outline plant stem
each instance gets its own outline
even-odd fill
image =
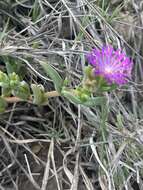
[[[4,97],[4,99],[5,99],[7,103],[14,103],[26,101],[30,103],[32,103],[32,96],[30,96],[28,100],[24,100],[18,97],[14,96],[12,97]],[[48,97],[46,98],[50,98],[60,96],[60,94],[56,91],[49,91],[51,92],[47,92],[44,94]]]

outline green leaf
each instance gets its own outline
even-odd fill
[[[56,70],[49,64],[42,62],[40,62],[41,65],[45,71],[48,76],[52,79],[55,86],[56,92],[57,90],[60,94],[63,86],[63,82],[65,82],[63,80]]]
[[[34,5],[33,6],[32,13],[32,17],[31,17],[33,22],[35,22],[39,19],[41,14],[40,15],[41,11],[38,1],[35,1]]]
[[[28,84],[24,81],[20,82],[18,87],[17,88],[13,90],[13,95],[25,100],[27,100],[30,96],[30,89]]]
[[[62,95],[65,97],[71,102],[75,104],[82,104],[82,101],[79,99],[81,98],[79,98],[71,92],[67,91],[63,90],[65,91],[62,91]]]
[[[0,86],[3,87],[9,87],[9,76],[8,78],[7,74],[3,73],[5,72],[0,71]]]
[[[117,87],[117,85],[116,84],[112,84],[112,85],[101,86],[100,91],[105,92],[107,92],[108,90],[108,92],[116,89]]]
[[[20,79],[18,75],[14,72],[9,74],[10,85],[11,89],[17,88],[18,87],[20,83]]]
[[[33,92],[33,103],[38,105],[42,105],[46,103],[47,102],[47,98],[44,91],[44,87],[41,85],[32,84],[31,87],[31,88]]]
[[[4,61],[6,66],[7,72],[9,74],[15,72],[16,74],[19,69],[21,65],[20,63],[18,64],[14,58],[9,57],[5,56],[6,57],[3,56]]]
[[[106,100],[105,97],[99,97],[89,98],[85,101],[83,101],[71,92],[67,91],[62,91],[62,95],[65,97],[71,102],[75,104],[78,104],[83,105],[88,107],[92,107],[95,106],[105,104]]]
[[[10,57],[6,56],[3,56],[3,59],[5,63],[6,69],[8,74],[14,73],[18,74],[20,79],[22,80],[24,77],[26,73],[26,69],[20,60]]]
[[[7,104],[5,100],[3,99],[5,98],[0,97],[0,113],[4,112],[7,106]]]
[[[2,88],[1,92],[2,96],[6,97],[11,95],[11,88],[9,87],[2,87]]]
[[[106,92],[111,91],[117,88],[117,85],[115,84],[108,84],[108,82],[102,77],[101,76],[97,76],[96,79],[98,85],[97,86],[97,90],[100,92]]]
[[[106,101],[105,97],[93,97],[95,98],[90,98],[86,101],[81,104],[88,107],[91,107],[104,104],[106,103]]]

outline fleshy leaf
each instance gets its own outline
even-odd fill
[[[47,98],[44,91],[44,87],[41,85],[32,84],[31,87],[31,88],[33,92],[33,103],[38,105],[42,105],[46,103],[47,102]]]
[[[84,106],[91,107],[99,105],[105,104],[106,100],[105,97],[101,97],[103,96],[99,97],[90,98],[86,101],[82,103]]]
[[[1,95],[5,97],[8,96],[12,95],[11,94],[11,88],[9,87],[2,87],[1,91]]]
[[[5,73],[1,71],[0,72],[0,86],[3,87],[9,87],[9,78],[6,73]]]
[[[81,98],[79,98],[71,92],[64,90],[63,92],[62,90],[62,95],[66,98],[71,102],[75,104],[82,104],[82,101],[79,99]]]
[[[20,80],[19,76],[14,72],[9,74],[10,86],[12,89],[17,88],[19,86]]]
[[[57,90],[60,94],[63,86],[63,82],[64,82],[60,75],[59,74],[51,65],[44,62],[40,62],[41,65],[45,71],[48,76],[52,79],[55,86],[56,92]]]
[[[106,101],[105,97],[99,97],[89,98],[85,101],[83,101],[71,92],[67,91],[62,91],[62,95],[65,97],[71,102],[75,104],[78,104],[83,105],[88,107],[92,107],[98,105],[105,104],[105,99]]]
[[[24,81],[23,81],[21,82],[20,82],[19,86],[14,90],[13,91],[13,95],[17,96],[22,99],[27,100],[30,96],[30,89],[28,84]]]

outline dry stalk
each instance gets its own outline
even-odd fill
[[[32,96],[30,96],[28,100],[24,100],[18,97],[14,96],[12,97],[4,97],[4,99],[5,99],[7,103],[16,103],[26,101],[30,103],[32,103]],[[50,98],[60,96],[60,94],[56,91],[49,91],[51,92],[47,92],[44,94],[48,97],[46,98]]]

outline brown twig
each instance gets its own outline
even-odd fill
[[[32,96],[30,96],[28,100],[24,100],[18,97],[14,96],[12,97],[4,97],[4,99],[5,99],[7,103],[14,103],[26,101],[30,103],[32,103]],[[47,92],[44,94],[48,97],[46,98],[50,98],[60,96],[60,94],[56,91],[49,91],[51,92]]]

